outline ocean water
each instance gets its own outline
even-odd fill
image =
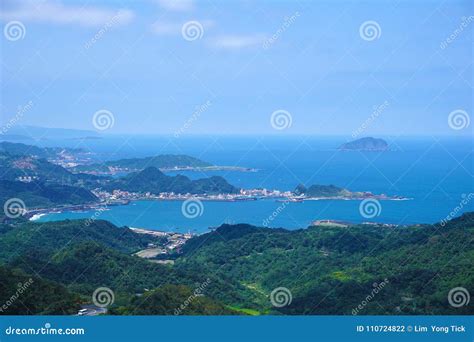
[[[383,137],[390,143],[391,151],[381,152],[338,151],[337,147],[348,140],[343,137],[269,136],[261,137],[241,136],[223,137],[215,136],[178,138],[162,136],[127,137],[123,136],[109,136],[101,140],[67,141],[48,141],[43,144],[79,147],[95,152],[99,161],[128,157],[140,157],[166,153],[188,154],[218,165],[254,167],[258,172],[217,171],[213,172],[181,172],[191,178],[201,178],[213,175],[222,175],[233,185],[244,188],[264,187],[269,189],[292,190],[299,184],[333,184],[354,191],[368,191],[411,198],[406,201],[381,201],[375,217],[368,218],[360,214],[360,201],[344,201],[326,200],[284,204],[273,200],[238,202],[203,202],[202,214],[195,218],[187,218],[182,212],[182,202],[138,201],[126,206],[111,207],[98,216],[120,226],[140,227],[169,231],[183,231],[204,232],[223,223],[248,223],[261,226],[265,222],[271,227],[282,227],[291,229],[304,228],[316,219],[334,219],[355,222],[379,222],[397,224],[433,223],[451,215],[474,210],[474,180],[474,139],[464,137]],[[39,221],[44,221],[94,217],[94,211],[50,214],[41,217]]]

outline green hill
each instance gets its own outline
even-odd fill
[[[168,176],[155,167],[149,167],[139,172],[132,173],[126,176],[108,183],[105,188],[111,190],[118,189],[135,192],[149,192],[157,194],[163,192],[171,192],[184,194],[188,193],[195,194],[239,193],[239,189],[229,184],[224,178],[217,176],[196,180],[192,180],[187,177],[182,175]]]
[[[357,225],[346,227],[317,226],[298,230],[260,228],[247,225],[223,225],[216,230],[193,238],[187,242],[180,252],[170,256],[174,261],[174,265],[164,265],[136,257],[134,253],[151,245],[161,246],[163,241],[155,237],[136,233],[126,228],[118,228],[108,222],[76,220],[40,224],[29,222],[0,226],[0,270],[5,276],[0,277],[1,293],[15,293],[17,281],[9,281],[10,274],[21,272],[22,278],[34,274],[47,283],[48,302],[39,292],[30,294],[38,297],[34,313],[67,312],[80,302],[89,303],[92,293],[97,287],[106,286],[114,290],[116,301],[110,309],[112,314],[174,314],[180,303],[188,303],[178,314],[286,314],[291,315],[328,314],[347,315],[355,314],[408,315],[472,315],[474,311],[473,303],[457,308],[449,305],[448,294],[451,289],[462,286],[470,291],[474,285],[474,213],[468,213],[443,225],[424,225],[405,227],[388,227],[381,225]],[[293,299],[289,305],[281,307],[272,306],[270,298],[273,289],[287,287]]]
[[[0,265],[0,315],[65,315],[77,313],[79,308],[78,301],[78,297],[74,295],[63,286],[51,281],[34,276],[29,275],[18,269],[8,268]]]
[[[73,169],[78,172],[93,171],[108,172],[110,168],[118,168],[124,171],[139,171],[150,167],[167,169],[189,167],[205,167],[212,166],[212,164],[190,156],[184,155],[170,155],[159,155],[150,157],[122,159],[104,162],[100,164],[80,165]]]
[[[472,305],[457,309],[449,305],[447,298],[449,290],[460,285],[471,290],[474,285],[474,268],[471,261],[474,257],[474,214],[470,213],[450,222],[444,227],[437,225],[391,228],[380,226],[362,225],[345,228],[317,227],[293,231],[257,228],[246,225],[229,226],[225,225],[213,232],[190,240],[183,250],[183,255],[176,261],[175,268],[189,272],[196,268],[203,272],[210,272],[229,279],[230,283],[246,284],[246,293],[254,293],[256,301],[244,303],[228,303],[264,311],[268,310],[285,314],[349,314],[372,292],[374,283],[381,284],[386,278],[389,284],[358,313],[365,314],[473,314],[474,310]],[[269,305],[268,297],[273,289],[283,286],[292,291],[293,301],[291,305],[281,308],[273,308]]]
[[[15,181],[10,181],[0,180],[0,204],[3,206],[6,201],[11,198],[19,198],[24,201],[28,209],[49,207],[57,205],[71,205],[89,203],[97,201],[97,197],[87,189],[83,188],[65,185],[53,184],[47,185],[41,182],[36,182],[26,183]]]

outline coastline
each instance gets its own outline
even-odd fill
[[[375,195],[351,197],[352,196],[342,197],[338,196],[332,197],[308,197],[294,196],[290,197],[286,196],[238,196],[234,198],[230,198],[225,195],[222,194],[218,195],[178,195],[171,197],[141,196],[133,197],[125,199],[117,199],[112,202],[105,201],[76,205],[66,205],[44,208],[33,209],[25,212],[22,216],[31,221],[37,221],[42,217],[50,214],[66,212],[74,212],[96,210],[107,211],[109,206],[117,206],[128,205],[131,203],[141,201],[174,202],[184,202],[188,200],[194,200],[212,202],[223,202],[268,201],[272,200],[277,202],[286,203],[299,203],[309,201],[362,201],[367,199],[371,199],[383,201],[404,201],[413,200],[413,198],[409,198],[397,196]]]

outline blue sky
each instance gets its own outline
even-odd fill
[[[3,34],[1,38],[1,112],[2,126],[9,123],[95,130],[92,119],[97,111],[104,109],[113,114],[114,124],[105,133],[186,134],[292,134],[383,135],[444,134],[457,135],[472,134],[474,123],[455,131],[448,124],[449,113],[458,110],[472,122],[473,90],[472,54],[474,15],[472,1],[210,1],[188,0],[96,1],[2,0],[0,17]],[[272,112],[283,110],[291,116],[291,125],[280,130],[271,125]],[[13,21],[21,22],[21,39],[8,39],[7,26]],[[183,25],[197,21],[198,38],[182,33]],[[375,37],[362,30],[366,22],[375,29]],[[32,104],[19,115],[17,107]]]

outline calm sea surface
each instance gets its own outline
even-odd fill
[[[284,204],[271,200],[240,202],[203,202],[202,215],[192,219],[184,217],[181,210],[182,202],[138,201],[126,206],[117,206],[101,213],[100,217],[120,226],[142,227],[168,231],[185,231],[204,232],[223,223],[248,223],[259,225],[272,216],[269,226],[294,229],[307,227],[311,221],[319,219],[335,219],[356,222],[372,221],[398,224],[431,223],[441,220],[461,205],[461,212],[474,211],[474,199],[466,204],[461,204],[462,198],[471,198],[470,193],[474,193],[474,140],[466,138],[386,138],[393,150],[386,152],[347,152],[337,151],[336,147],[347,140],[343,137],[248,137],[195,137],[189,138],[112,136],[98,140],[47,142],[51,145],[81,147],[96,152],[99,160],[107,160],[128,157],[141,157],[167,153],[191,155],[218,165],[243,166],[259,169],[259,172],[184,172],[190,178],[201,178],[213,175],[222,175],[233,185],[244,188],[264,187],[270,189],[291,190],[298,184],[332,184],[355,191],[367,191],[407,197],[413,199],[408,201],[381,201],[380,215],[370,219],[363,217],[359,210],[360,201],[312,201]],[[93,217],[94,211],[86,212],[67,212],[43,216],[39,221],[85,218]]]

